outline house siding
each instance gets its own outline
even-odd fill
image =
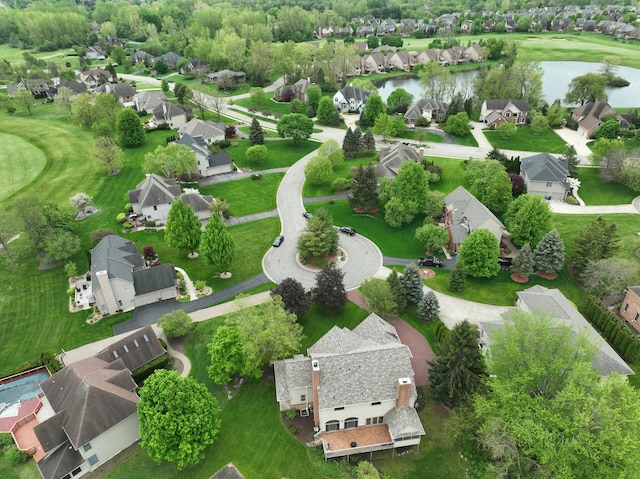
[[[90,466],[86,471],[93,471],[113,457],[140,439],[139,430],[139,422],[137,414],[133,414],[97,437],[90,442],[91,449],[86,451],[80,446],[79,451],[84,458],[87,459],[95,454],[97,456],[98,462]]]
[[[134,305],[133,307],[138,307],[157,302],[163,300],[175,298],[175,287],[171,287],[160,290],[155,291],[145,294],[136,296],[133,301]]]
[[[145,207],[141,209],[141,213],[149,220],[151,220],[164,223],[168,217],[171,206],[170,204],[162,204],[158,205],[154,205],[157,207],[157,210],[152,207]]]
[[[233,164],[227,164],[229,165],[224,165],[212,167],[203,168],[201,171],[201,175],[207,177],[205,176],[210,176],[219,174],[228,173],[233,171]]]
[[[525,183],[527,190],[527,194],[532,195],[538,195],[546,198],[549,195],[551,195],[551,199],[563,201],[567,195],[567,191],[562,185],[557,182],[530,181],[526,174],[524,176]],[[551,187],[546,185],[551,182]]]
[[[370,403],[346,406],[343,410],[335,410],[334,408],[320,409],[319,419],[321,431],[326,431],[326,426],[327,422],[336,420],[340,422],[340,430],[344,429],[344,420],[351,418],[358,418],[358,426],[366,426],[366,419],[368,418],[385,416],[384,415],[396,406],[396,399],[381,401],[380,405],[373,405]],[[416,398],[411,397],[410,405],[412,408]]]
[[[627,291],[625,298],[623,302],[620,310],[620,314],[636,331],[640,332],[640,321],[636,319],[636,314],[640,319],[640,298],[636,292],[629,288]]]

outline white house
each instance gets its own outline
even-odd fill
[[[570,192],[571,194],[571,188],[568,182],[568,167],[567,163],[559,160],[547,152],[521,159],[521,176],[523,177],[527,190],[527,194],[533,194],[542,196],[547,199],[551,199],[563,201]]]
[[[144,258],[138,251],[135,243],[115,235],[109,235],[101,240],[91,251],[91,290],[95,303],[102,314],[112,314],[168,299],[175,298],[176,278],[175,270],[173,264],[163,264],[151,267],[147,266]]]
[[[195,153],[199,173],[202,177],[206,177],[224,173],[228,173],[233,171],[233,162],[231,156],[228,152],[224,151],[217,153],[212,153],[209,149],[204,141],[200,138],[195,138],[185,133],[176,143],[188,146]]]
[[[371,314],[353,330],[335,326],[307,350],[308,356],[297,355],[293,358],[274,362],[277,398],[281,410],[296,409],[303,415],[313,414],[314,423],[318,430],[315,440],[322,443],[325,458],[338,457],[359,453],[417,445],[425,432],[414,406],[417,396],[409,348],[401,343],[394,327],[375,314]]]
[[[195,138],[200,138],[208,145],[225,140],[225,127],[223,122],[214,123],[208,120],[204,121],[194,118],[178,129],[180,137],[187,134]]]
[[[362,89],[351,86],[346,86],[340,90],[334,95],[333,100],[334,104],[339,111],[343,113],[348,112],[362,112],[366,102],[371,92],[367,90]]]
[[[44,394],[40,399],[42,406],[37,415],[39,423],[33,430],[39,447],[45,455],[36,463],[43,479],[53,479],[80,478],[99,467],[116,455],[139,440],[139,423],[136,404],[140,401],[136,391],[138,386],[131,375],[133,371],[166,353],[150,325],[119,341],[96,355],[68,365],[39,385]]]

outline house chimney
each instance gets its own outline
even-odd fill
[[[424,147],[420,147],[419,150],[419,157],[421,162],[423,161],[424,153]]]
[[[397,397],[396,408],[408,407],[410,406],[411,392],[411,386],[412,384],[410,378],[399,378],[396,387]]]
[[[319,416],[318,393],[318,389],[320,386],[320,371],[319,364],[317,360],[312,360],[312,391],[313,407],[314,415],[313,413],[314,421],[314,425],[319,428]]]

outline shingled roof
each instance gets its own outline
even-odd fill
[[[137,249],[135,243],[115,235],[109,235],[101,240],[91,251],[91,269],[92,277],[95,278],[97,272],[106,270],[110,278],[119,278],[131,283],[133,283],[133,270],[145,267],[144,259]],[[95,281],[91,283],[94,290],[98,287],[98,282]]]
[[[552,182],[556,182],[561,183],[569,192],[571,189],[567,181],[568,173],[568,167],[567,163],[559,160],[548,153],[543,153],[521,159],[521,169],[531,181]]]
[[[181,193],[181,188],[174,179],[167,179],[155,174],[148,174],[145,179],[137,185],[136,190],[132,190],[128,192],[131,203],[139,203],[141,207],[172,203]]]
[[[470,233],[480,228],[488,229],[500,242],[504,226],[500,221],[490,210],[463,187],[459,186],[444,198],[445,205],[446,209],[452,213],[453,224],[449,226],[452,233],[452,240],[454,244],[461,244]]]
[[[381,148],[379,163],[373,166],[377,177],[395,178],[402,164],[407,161],[420,162],[420,155],[418,150],[411,146],[401,144],[391,147]]]

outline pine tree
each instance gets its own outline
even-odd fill
[[[422,321],[434,321],[438,318],[439,310],[439,302],[434,292],[430,291],[423,296],[421,300],[418,304],[417,310],[418,318]]]
[[[377,207],[379,203],[379,199],[377,187],[377,179],[374,168],[371,165],[365,166],[360,165],[352,179],[351,186],[351,194],[348,198],[349,206],[354,209],[360,209],[364,211],[369,211]]]
[[[403,274],[400,280],[405,290],[407,303],[417,305],[423,297],[423,286],[418,267],[413,263],[411,263],[405,267]]]
[[[207,224],[202,235],[199,252],[203,261],[207,264],[212,265],[220,269],[224,273],[228,271],[235,257],[235,241],[218,215],[213,215]]]
[[[568,171],[570,177],[574,178],[578,178],[578,169],[579,161],[575,147],[573,145],[567,144],[566,150],[562,155],[561,159],[567,163]]]
[[[514,258],[513,263],[511,267],[512,271],[523,276],[528,276],[532,274],[534,270],[533,254],[529,243],[526,243],[518,252]]]
[[[353,130],[349,127],[344,137],[342,146],[343,152],[345,158],[350,158],[355,156],[354,139],[355,141]]]
[[[190,205],[185,205],[181,197],[172,203],[168,216],[164,236],[165,241],[169,247],[192,253],[197,250],[201,239],[201,222]]]
[[[353,144],[354,152],[354,156],[364,156],[365,153],[362,151],[364,150],[362,134],[361,130],[358,128],[356,128],[353,133],[354,133]]]
[[[369,127],[365,133],[362,139],[363,147],[365,155],[371,155],[376,151],[375,139],[373,133]]]
[[[594,221],[583,228],[573,237],[574,248],[573,255],[571,259],[574,269],[575,274],[579,277],[584,271],[589,262],[609,258],[615,255],[620,248],[620,237],[617,231],[617,227],[615,223],[608,224],[603,217],[600,216]]]
[[[407,305],[406,295],[404,287],[401,282],[397,271],[393,270],[386,279],[393,297],[396,304],[396,311],[401,312],[405,310]]]
[[[438,357],[435,361],[429,363],[431,367],[429,375],[430,385],[430,392],[433,398],[452,407],[457,407],[481,389],[484,380],[487,376],[487,370],[482,351],[478,346],[477,327],[465,320],[454,327],[446,341],[441,345]]]
[[[453,271],[450,275],[448,283],[448,289],[453,292],[460,292],[464,290],[465,286],[465,277],[464,264],[462,260],[458,259],[456,262],[455,267]]]
[[[534,255],[534,262],[536,268],[546,273],[556,273],[563,268],[565,256],[564,255],[564,244],[557,231],[558,230],[552,230],[545,235],[535,248]]]
[[[260,145],[264,145],[264,132],[258,120],[254,117],[250,126],[249,134],[250,146]]]
[[[346,291],[343,283],[344,272],[337,268],[331,268],[325,267],[315,276],[316,284],[312,291],[312,295],[316,304],[323,310],[329,314],[333,314],[345,305],[347,301]]]

